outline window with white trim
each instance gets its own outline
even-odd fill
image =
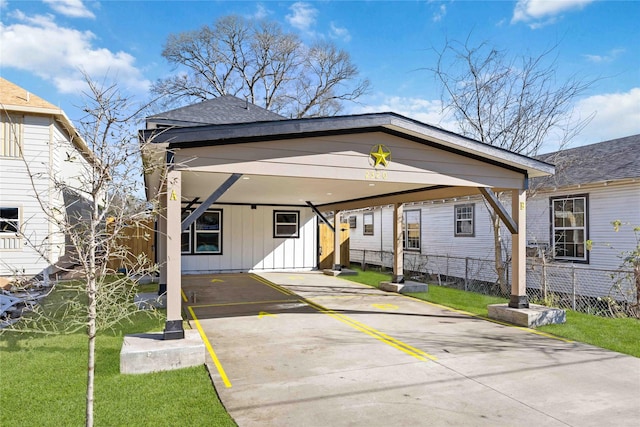
[[[551,198],[553,250],[555,259],[582,262],[588,262],[588,254],[586,249],[588,217],[588,199],[586,195],[581,196],[561,197]]]
[[[363,216],[363,235],[374,235],[374,223],[373,219],[374,217],[373,213],[364,213]]]
[[[454,236],[459,237],[474,237],[475,233],[474,226],[474,212],[475,204],[454,205]]]
[[[420,251],[421,229],[421,210],[406,210],[403,214],[404,218],[403,225],[403,246],[405,250],[413,250]]]
[[[222,241],[221,232],[222,216],[221,211],[204,211],[194,223],[193,233],[194,243],[194,253],[199,254],[218,254],[222,253]]]
[[[0,157],[10,157],[17,158],[22,157],[23,125],[23,117],[2,113],[0,123]]]
[[[299,238],[299,211],[274,211],[274,221],[273,238]]]

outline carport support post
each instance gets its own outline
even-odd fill
[[[512,206],[511,215],[517,226],[517,233],[512,233],[512,286],[509,307],[514,308],[528,308],[529,304],[528,297],[526,293],[526,189],[514,189],[512,192]]]
[[[164,339],[180,339],[184,338],[184,330],[182,325],[181,306],[181,186],[181,171],[171,170],[167,173],[166,198],[166,221],[167,225],[166,240],[166,252],[167,290],[167,318],[164,333]]]
[[[341,245],[340,247],[341,239],[341,232],[340,221],[339,217],[340,211],[336,210],[334,213],[334,254],[333,271],[341,271],[342,267],[341,262]]]
[[[403,203],[396,203],[394,206],[394,225],[393,230],[394,234],[393,245],[394,254],[393,261],[393,270],[392,283],[404,283],[403,260]]]

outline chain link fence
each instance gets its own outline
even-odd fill
[[[611,270],[597,269],[571,264],[552,264],[540,258],[528,258],[526,270],[527,278],[527,293],[532,303],[574,310],[609,317],[627,316],[640,317],[638,298],[634,284],[633,272],[629,270]],[[500,287],[493,258],[482,259],[444,255],[423,254],[405,251],[404,256],[404,266],[405,278],[490,295],[509,297],[511,282],[511,269],[509,264],[506,265],[506,284]],[[350,260],[364,269],[369,268],[392,269],[393,253],[383,251],[350,249]]]

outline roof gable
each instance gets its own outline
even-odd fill
[[[151,116],[147,118],[148,128],[151,123],[157,126],[176,126],[180,127],[205,125],[234,124],[282,120],[286,118],[285,117],[231,95],[224,95],[195,104],[179,108]]]
[[[0,78],[0,104],[2,104],[3,108],[10,111],[11,107],[32,108],[43,108],[55,110],[59,110],[59,108],[39,97],[31,93],[25,89],[1,77]]]

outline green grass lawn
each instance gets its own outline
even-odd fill
[[[578,341],[634,356],[640,358],[640,320],[629,318],[606,318],[573,311],[567,309],[567,323],[557,325],[549,325],[537,328],[538,330],[571,340]],[[490,296],[429,284],[429,292],[408,294],[409,296],[471,313],[485,318],[488,314],[487,306],[491,304],[508,302],[503,298]],[[390,280],[390,274],[370,270],[362,272],[359,268],[354,268],[359,274],[355,276],[344,276],[346,279],[367,285],[377,287],[380,281]]]
[[[124,335],[139,332],[161,331],[164,326],[164,318],[140,313],[112,332],[98,334],[96,351],[95,406],[95,426],[145,426],[150,425],[165,426],[182,425],[205,426],[235,426],[219,400],[204,366],[151,374],[123,375],[119,373],[119,355]],[[38,335],[5,331],[0,336],[0,426],[84,426],[86,389],[87,337],[82,333],[67,335]]]

